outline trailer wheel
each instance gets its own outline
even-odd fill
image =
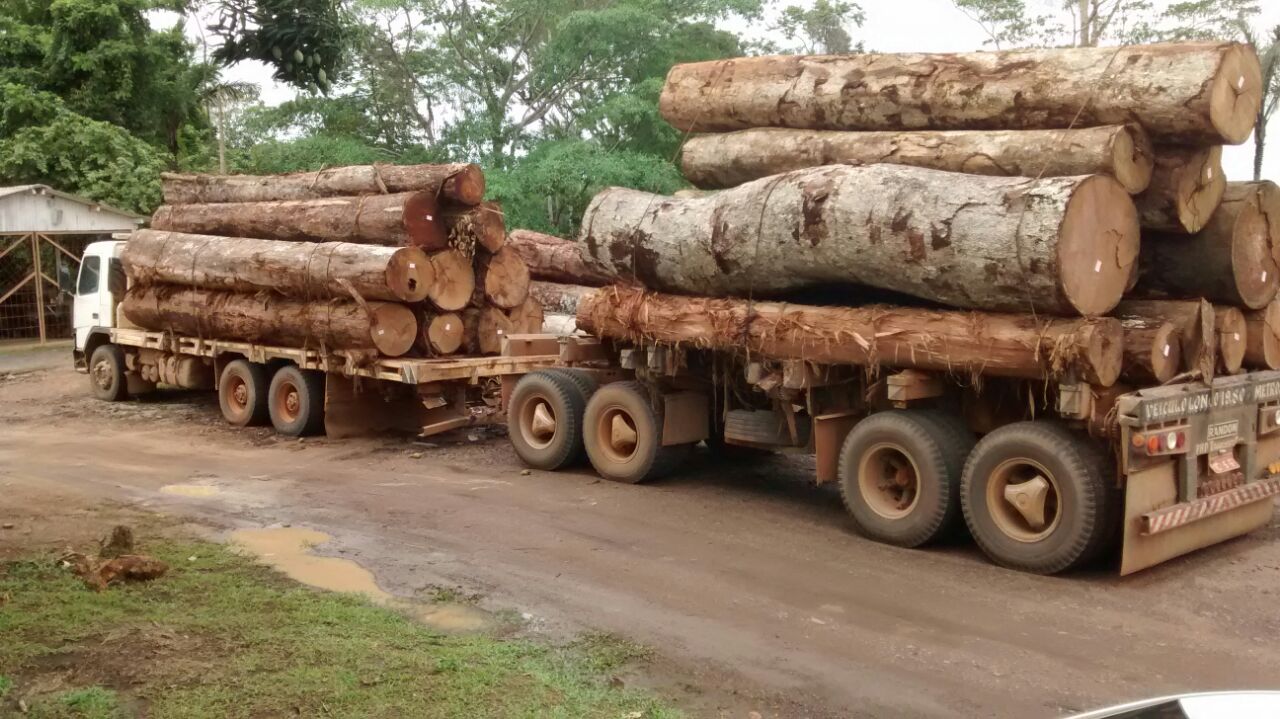
[[[269,392],[269,414],[273,427],[281,434],[289,436],[303,436],[324,433],[324,377],[322,373],[302,370],[290,364],[279,369],[271,380]]]
[[[553,372],[565,377],[574,383],[581,391],[584,398],[584,402],[598,389],[599,385],[595,375],[590,371],[578,368],[554,368]]]
[[[126,366],[123,352],[118,345],[111,344],[102,344],[93,351],[89,364],[89,374],[94,395],[100,399],[113,402],[128,399],[127,380],[125,373]]]
[[[838,471],[844,504],[860,530],[875,540],[903,547],[917,547],[938,538],[952,526],[949,522],[957,516],[958,494],[961,464],[948,458],[956,449],[955,437],[935,418],[916,410],[894,410],[874,414],[855,425],[842,446]]]
[[[966,466],[961,488],[962,505],[966,523],[979,546],[993,561],[1011,568],[1042,574],[1053,574],[1080,565],[1096,556],[1112,533],[1114,495],[1108,490],[1106,456],[1095,444],[1064,427],[1051,422],[1029,421],[1004,426],[987,435],[977,444]]]
[[[960,483],[967,460],[977,442],[977,437],[962,417],[947,411],[935,409],[916,410],[923,419],[933,422],[939,431],[935,436],[940,444],[944,460],[948,466],[948,474],[955,482],[951,510],[944,522],[939,538],[957,539],[966,536],[967,530],[965,526],[960,499]]]
[[[581,457],[583,446],[583,418],[587,399],[581,385],[572,377],[559,370],[543,370],[527,374],[519,380],[512,393],[508,410],[508,436],[515,451],[522,461],[532,467],[544,470],[556,470],[568,465]]]
[[[644,387],[638,383],[626,381],[607,384],[597,390],[588,402],[584,418],[584,438],[587,455],[596,471],[605,479],[627,483],[640,483],[670,473],[690,454],[693,445],[662,446],[662,425]]]
[[[241,427],[266,424],[270,420],[269,405],[269,387],[270,383],[265,367],[239,358],[227,364],[220,377],[218,386],[219,402],[222,413],[230,424]]]

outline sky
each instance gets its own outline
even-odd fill
[[[983,49],[986,37],[977,25],[957,9],[950,0],[859,0],[867,16],[862,28],[851,29],[854,39],[864,42],[868,50],[880,52],[963,52]],[[271,70],[259,62],[244,62],[230,68],[223,74],[227,79],[254,82],[262,87],[261,99],[268,104],[277,104],[293,97],[293,90],[271,79]],[[1223,157],[1224,171],[1230,180],[1252,180],[1253,142],[1251,138],[1241,145],[1226,148]],[[1280,0],[1264,0],[1261,4],[1264,9],[1255,24],[1261,28],[1280,24]],[[1280,139],[1265,157],[1263,177],[1280,182]],[[1280,116],[1271,122],[1272,137],[1280,138]],[[176,20],[176,16],[158,15],[156,24],[170,24]],[[808,5],[814,0],[789,0],[788,4]],[[198,42],[198,29],[188,24],[188,31]],[[732,29],[742,32],[745,28],[736,22]]]

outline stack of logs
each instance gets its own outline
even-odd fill
[[[589,204],[576,243],[518,231],[511,238],[537,280],[612,288],[596,291],[535,283],[535,292],[552,306],[575,307],[579,327],[603,336],[749,351],[759,356],[1046,379],[1074,376],[1096,385],[1159,383],[1255,368],[1280,368],[1280,190],[1272,183],[1227,183],[1221,165],[1222,146],[1249,138],[1261,103],[1261,72],[1252,47],[1230,43],[1199,42],[1125,47],[1028,50],[951,55],[887,54],[755,57],[677,65],[669,72],[659,105],[665,119],[688,137],[681,168],[698,190],[667,198],[622,188],[605,189]],[[816,296],[833,307],[783,304]]]
[[[142,328],[200,337],[332,350],[367,351],[386,357],[497,354],[504,334],[541,331],[542,307],[529,296],[529,271],[507,241],[501,208],[483,200],[485,181],[479,166],[468,164],[400,166],[366,165],[274,176],[163,175],[165,204],[154,213],[150,228],[133,232],[122,257],[131,284],[121,309],[126,319]]]

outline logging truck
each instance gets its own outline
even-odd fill
[[[508,435],[516,453],[529,466],[546,470],[565,468],[585,456],[600,477],[637,484],[675,471],[698,442],[722,453],[794,452],[814,455],[817,483],[837,482],[856,529],[871,539],[903,547],[917,547],[967,531],[992,561],[1034,573],[1057,573],[1098,559],[1120,545],[1119,573],[1127,574],[1267,525],[1280,487],[1280,371],[1262,371],[1191,382],[1103,390],[1071,378],[1039,382],[1001,376],[960,376],[945,371],[895,370],[794,358],[760,358],[743,351],[697,349],[694,345],[599,340],[587,337],[511,337],[507,351],[542,357],[559,349],[560,366],[508,379]]]
[[[407,431],[427,435],[502,420],[501,378],[556,364],[558,355],[455,357],[424,359],[384,357],[375,351],[326,350],[323,345],[276,346],[259,343],[221,340],[136,328],[120,311],[128,282],[122,261],[125,239],[91,243],[84,253],[73,304],[74,345],[73,356],[76,369],[89,375],[94,396],[114,402],[153,391],[158,383],[179,388],[217,390],[221,413],[231,425],[242,426],[269,424],[286,437],[322,434],[335,438],[372,434],[385,431]]]

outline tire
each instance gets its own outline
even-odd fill
[[[583,417],[587,401],[580,384],[560,370],[542,370],[527,374],[519,380],[511,396],[508,408],[508,436],[514,450],[523,462],[533,468],[550,471],[562,468],[580,459],[583,452]]]
[[[290,364],[277,370],[271,381],[268,397],[269,416],[273,427],[282,435],[298,437],[322,434],[324,430],[324,376],[321,372],[304,371]]]
[[[548,371],[557,373],[565,377],[578,386],[584,398],[584,403],[599,388],[599,383],[593,373],[589,371],[577,368],[556,368]]]
[[[595,392],[587,404],[584,419],[584,442],[588,458],[599,475],[608,480],[634,484],[658,478],[674,471],[690,454],[693,445],[661,446],[662,424],[643,386],[635,381],[608,383]],[[614,428],[619,426],[633,435],[634,442],[618,442],[614,435]]]
[[[897,546],[912,548],[934,541],[954,527],[958,516],[960,467],[954,458],[957,442],[955,436],[944,423],[927,413],[914,410],[893,410],[874,414],[860,421],[847,436],[841,450],[838,474],[844,504],[861,532],[872,539]]]
[[[933,409],[917,410],[922,419],[933,422],[939,431],[935,436],[938,441],[948,468],[947,476],[954,482],[953,496],[960,497],[960,483],[967,460],[977,442],[977,438],[964,419],[958,415],[944,410]],[[945,521],[940,537],[953,540],[964,538],[967,534],[960,501],[952,502],[952,509]]]
[[[93,351],[88,365],[90,380],[94,396],[102,400],[114,402],[125,400],[129,398],[125,371],[126,365],[123,351],[119,346],[112,344],[103,344]]]
[[[269,391],[270,383],[265,367],[239,358],[227,364],[219,379],[218,388],[219,404],[223,415],[231,425],[242,427],[265,425],[270,421],[269,404]]]
[[[1112,536],[1118,508],[1115,493],[1109,489],[1107,455],[1091,441],[1054,422],[1030,421],[1007,425],[990,433],[977,444],[966,465],[960,492],[965,520],[978,546],[995,562],[1010,568],[1041,574],[1055,574],[1093,560]],[[1041,518],[1034,522],[1006,499],[1005,488],[1040,481],[1045,493]]]

